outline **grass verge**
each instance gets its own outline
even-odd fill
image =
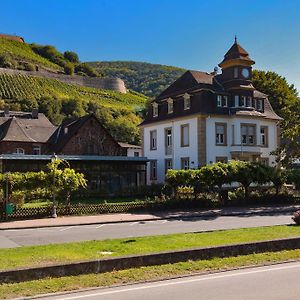
[[[184,249],[195,247],[202,247],[231,244],[291,237],[295,237],[300,235],[300,226],[289,226],[274,226],[217,231],[209,232],[176,234],[125,239],[111,239],[100,241],[93,241],[37,246],[24,247],[9,249],[0,249],[0,270],[11,269],[19,267],[26,267],[48,265],[59,263],[74,262],[82,260],[96,259],[106,257],[150,253],[164,251]]]
[[[11,284],[6,284],[0,285],[0,299],[7,299],[24,296],[32,296],[40,294],[75,290],[84,288],[95,287],[105,287],[115,285],[161,279],[190,274],[209,271],[227,270],[240,267],[282,262],[283,261],[296,260],[300,259],[300,250],[288,250],[290,251],[271,252],[226,258],[216,258],[208,260],[202,260],[148,267],[135,268],[107,273],[83,275],[66,277],[45,279],[33,281]]]

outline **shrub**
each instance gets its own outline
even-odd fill
[[[65,51],[64,54],[64,58],[71,62],[72,63],[79,63],[79,58],[77,54],[78,53],[76,53],[72,51]]]
[[[92,77],[99,77],[99,73],[93,68],[85,63],[81,63],[77,65],[76,64],[75,71],[77,74],[80,73],[85,73],[87,76]]]
[[[65,74],[69,75],[73,75],[74,73],[74,65],[71,63],[66,63],[64,67],[64,70]]]
[[[23,64],[24,66],[24,70],[27,71],[35,71],[35,66],[31,63],[25,63]]]
[[[297,211],[294,213],[292,218],[294,222],[298,225],[300,225],[300,210],[298,211]]]

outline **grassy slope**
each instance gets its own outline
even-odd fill
[[[110,107],[131,108],[144,106],[146,100],[145,96],[130,92],[126,94],[106,90],[102,90],[86,87],[82,87],[68,84],[52,79],[21,75],[16,75],[0,74],[0,99],[37,99],[43,96],[48,96],[60,98],[71,98],[85,100],[96,100],[104,106]]]
[[[10,55],[14,58],[18,60],[23,60],[49,68],[58,69],[62,69],[61,67],[55,64],[35,53],[28,44],[15,41],[12,41],[4,38],[0,38],[0,55],[4,55],[8,54]]]
[[[0,269],[12,269],[18,267],[34,266],[91,259],[96,259],[109,256],[101,253],[109,251],[112,252],[112,256],[117,256],[146,253],[150,253],[162,251],[184,249],[196,247],[201,247],[240,243],[298,236],[300,235],[300,226],[273,226],[271,227],[264,227],[241,229],[197,233],[177,234],[126,239],[118,239],[99,241],[93,241],[52,245],[23,247],[11,249],[0,249]]]
[[[95,68],[99,72],[107,76],[118,77],[124,80],[126,85],[129,89],[134,90],[143,94],[151,97],[156,96],[166,88],[184,73],[185,69],[169,66],[141,62],[121,61],[115,61],[111,62],[89,62],[89,64]]]
[[[268,252],[264,253],[225,258],[216,258],[209,260],[190,261],[186,262],[156,266],[136,268],[107,273],[93,274],[55,278],[49,278],[40,280],[25,282],[10,284],[4,284],[0,285],[0,299],[8,299],[24,296],[30,296],[49,293],[68,291],[92,287],[105,287],[115,285],[153,280],[165,279],[177,276],[187,275],[210,271],[228,270],[230,269],[248,266],[256,266],[260,265],[300,259],[300,250],[289,250],[291,251]]]

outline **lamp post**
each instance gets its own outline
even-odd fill
[[[56,168],[54,168],[53,171],[53,188],[52,192],[53,204],[52,214],[52,218],[57,218],[56,205],[56,195],[55,182],[55,178],[56,172],[55,174]],[[57,158],[57,156],[54,152],[51,158],[51,162],[55,162]]]

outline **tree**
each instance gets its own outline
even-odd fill
[[[90,77],[98,77],[100,76],[98,72],[93,68],[87,64],[85,63],[81,63],[77,65],[76,64],[75,71],[77,73],[83,73]]]
[[[79,58],[77,54],[78,53],[76,53],[72,51],[65,51],[64,54],[64,58],[68,60],[69,62],[77,64],[75,63],[79,63]]]
[[[274,72],[266,71],[261,71],[253,70],[253,82],[255,87],[262,92],[268,95],[269,100],[276,113],[283,118],[281,125],[281,134],[282,142],[276,153],[280,162],[286,165],[290,164],[293,158],[300,157],[300,141],[299,137],[300,133],[300,100],[296,89],[293,84],[289,84],[285,78]]]
[[[64,195],[66,200],[66,204],[70,204],[70,198],[72,193],[76,191],[81,187],[86,189],[87,182],[82,173],[77,172],[69,167],[68,161],[61,160],[55,157],[47,166],[49,170],[48,175],[48,185],[51,190],[53,195],[53,199],[56,199],[56,195]]]

